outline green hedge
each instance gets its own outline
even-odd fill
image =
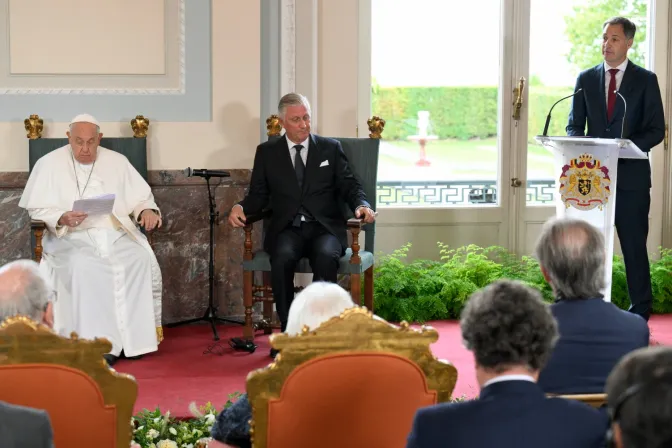
[[[416,260],[409,263],[404,262],[410,247],[410,243],[390,254],[383,256],[377,261],[374,270],[374,309],[376,314],[389,321],[396,322],[404,321],[421,323],[432,320],[458,319],[466,301],[473,292],[498,279],[507,278],[521,281],[539,290],[549,303],[554,300],[551,288],[544,279],[536,260],[530,256],[520,258],[500,247],[482,248],[473,244],[453,250],[439,242],[440,260]],[[653,312],[659,314],[672,313],[672,249],[661,249],[661,258],[651,261],[651,273],[654,298]],[[622,309],[629,308],[624,265],[621,257],[615,256],[613,266],[611,301]]]
[[[424,110],[430,112],[431,132],[441,139],[459,139],[463,140],[497,136],[498,89],[494,87],[405,87],[383,88],[375,87],[372,92],[372,113],[387,120],[383,136],[386,140],[404,140],[410,135],[417,134],[417,113]],[[529,93],[529,140],[542,132],[548,110],[554,102],[572,92],[571,88],[531,86]],[[570,104],[569,100],[558,105],[554,110],[549,135],[565,135],[565,129]],[[513,112],[511,107],[505,107],[505,113]]]

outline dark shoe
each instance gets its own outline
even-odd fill
[[[103,356],[109,367],[110,366],[111,367],[117,362],[118,358],[117,356],[109,354],[104,354]]]
[[[123,350],[122,351],[120,355],[121,358],[132,360],[136,360],[141,359],[144,355],[131,356],[131,357],[126,356]]]
[[[270,357],[274,359],[276,359],[275,358],[279,352],[279,350],[271,348],[270,353]]]

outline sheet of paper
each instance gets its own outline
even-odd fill
[[[116,195],[112,194],[107,194],[98,196],[92,198],[76,200],[73,205],[72,211],[83,212],[90,216],[104,215],[112,213]]]

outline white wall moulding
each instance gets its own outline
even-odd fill
[[[42,58],[39,40],[27,40],[24,31],[14,35],[11,27],[31,23],[24,15],[35,13],[22,4],[23,0],[0,0],[0,110],[0,121],[20,121],[33,112],[51,121],[66,121],[82,111],[94,114],[101,121],[116,121],[135,116],[139,111],[155,120],[193,122],[210,121],[212,116],[211,53],[211,0],[151,0],[141,7],[123,7],[125,3],[138,3],[129,1],[104,0],[104,8],[114,8],[121,28],[123,13],[128,15],[130,24],[138,25],[140,21],[129,19],[136,14],[153,14],[150,5],[163,17],[160,26],[157,17],[151,18],[151,29],[162,29],[162,53],[147,64],[139,63],[133,68],[131,60],[146,57],[143,53],[156,47],[157,43],[132,46],[125,50],[132,56],[121,63],[118,53],[123,50],[118,47],[105,47],[105,51],[122,67],[116,75],[105,65],[96,66],[99,73],[84,73],[80,66],[93,59],[105,59],[106,53],[92,53],[90,48],[82,54],[77,48],[63,49],[63,53],[79,61],[70,69],[64,68],[62,61],[49,70],[51,62],[43,61],[31,69],[34,73],[12,73],[12,68],[27,71],[30,64],[24,62],[31,57]],[[61,23],[56,15],[52,34],[61,33]],[[72,13],[60,6],[49,14],[67,15]],[[72,36],[66,31],[57,38],[65,45]],[[152,40],[144,37],[145,31],[133,33],[135,40]],[[37,7],[47,0],[24,0]],[[106,20],[101,15],[92,17],[94,21]],[[66,0],[74,5],[76,0]]]

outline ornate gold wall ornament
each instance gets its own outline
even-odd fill
[[[385,125],[385,120],[377,116],[374,116],[367,120],[367,124],[370,132],[369,137],[371,138],[380,139]]]
[[[28,118],[24,120],[24,126],[27,133],[27,139],[38,139],[42,137],[43,127],[43,119],[36,114],[31,114]]]
[[[399,327],[391,324],[375,316],[364,307],[354,307],[331,319],[314,331],[304,327],[300,335],[292,336],[282,333],[277,333],[270,336],[271,346],[282,351],[276,357],[274,362],[267,367],[250,372],[247,379],[247,387],[248,397],[253,410],[250,433],[253,440],[253,447],[267,447],[266,435],[268,424],[268,405],[270,400],[279,398],[284,383],[293,370],[303,363],[320,356],[342,352],[382,352],[393,353],[413,361],[424,372],[429,389],[437,392],[438,403],[449,401],[457,380],[457,369],[446,361],[437,360],[430,350],[430,345],[438,340],[439,335],[435,329],[426,326],[415,330],[403,321]]]
[[[146,118],[142,115],[138,115],[130,122],[135,138],[146,138],[147,136],[148,129],[150,122],[150,120]]]
[[[280,120],[278,115],[273,114],[266,119],[267,136],[280,136],[282,128],[282,125],[280,124]]]
[[[164,339],[163,330],[162,326],[158,326],[160,327],[156,327],[157,343],[161,343]]]
[[[108,367],[102,355],[111,351],[113,345],[107,339],[97,338],[90,340],[80,339],[76,333],[72,332],[70,338],[62,337],[49,328],[23,316],[8,318],[0,326],[0,369],[4,366],[27,364],[50,364],[64,366],[86,373],[100,388],[105,405],[115,407],[117,414],[117,448],[128,448],[132,437],[132,428],[130,424],[138,391],[138,384],[131,375],[120,373]]]
[[[584,211],[591,210],[597,207],[600,211],[607,204],[610,194],[610,182],[609,171],[607,167],[602,165],[600,160],[595,159],[593,155],[589,154],[582,154],[578,157],[571,160],[569,165],[565,165],[559,180],[560,184],[559,190],[561,195],[561,199],[567,208],[572,207]]]

